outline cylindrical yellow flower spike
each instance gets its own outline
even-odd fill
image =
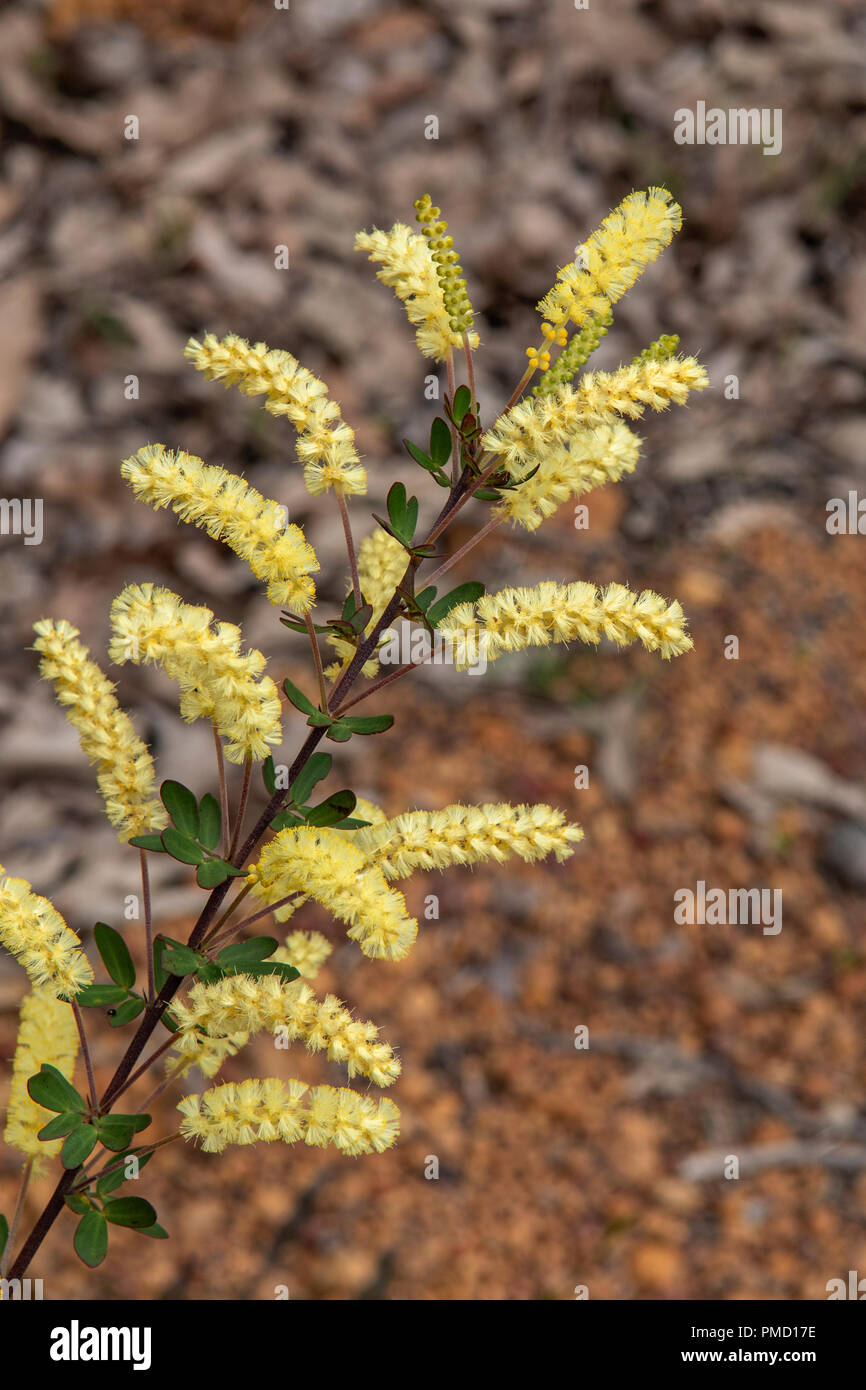
[[[265,658],[257,649],[241,654],[242,631],[233,624],[216,622],[210,609],[188,605],[170,590],[148,584],[128,585],[114,601],[111,608],[112,638],[108,653],[118,665],[130,660],[137,664],[159,664],[181,687],[180,713],[187,722],[203,717],[210,719],[226,742],[225,756],[232,762],[265,758],[282,737],[280,698],[274,682],[263,674]]]
[[[430,870],[489,861],[500,863],[514,856],[531,863],[553,854],[560,863],[573,854],[573,846],[583,838],[583,831],[576,824],[567,824],[563,813],[544,804],[512,806],[502,803],[477,806],[452,805],[437,811],[406,812],[381,824],[357,831],[353,840],[371,864],[379,868],[388,881],[406,877],[417,869]]]
[[[543,448],[538,448],[535,436],[522,436],[519,424],[506,422],[506,429],[499,439],[501,451],[508,454],[508,466],[516,480],[528,472],[532,475],[515,487],[504,490],[494,509],[496,514],[530,531],[534,530],[564,502],[613,481],[635,469],[642,441],[620,421],[596,427],[575,427],[565,444],[553,439]]]
[[[406,956],[417,935],[417,921],[408,915],[402,894],[390,887],[380,870],[368,865],[363,854],[343,832],[326,828],[301,827],[282,830],[263,847],[260,859],[249,871],[254,894],[273,904],[294,891],[308,895],[349,926],[348,936],[357,941],[364,955],[396,960]]]
[[[282,1141],[289,1144],[303,1139],[307,1144],[323,1147],[332,1145],[349,1156],[383,1151],[393,1145],[399,1135],[400,1112],[395,1104],[386,1097],[376,1101],[347,1089],[322,1086],[310,1088],[298,1080],[252,1079],[237,1084],[229,1083],[184,1098],[177,1107],[184,1117],[180,1132],[187,1138],[200,1141],[204,1152],[221,1152],[230,1144]]]
[[[248,564],[254,575],[266,584],[269,601],[301,615],[309,610],[315,601],[315,588],[310,575],[319,570],[319,562],[298,525],[286,524],[285,508],[265,498],[240,477],[221,468],[203,464],[201,460],[182,451],[171,452],[159,443],[143,447],[121,465],[122,476],[129,482],[136,496],[158,510],[167,506],[183,520],[205,530],[210,537],[222,541]]]
[[[93,972],[76,933],[70,929],[49,900],[33,892],[30,884],[24,880],[8,877],[0,865],[0,943],[16,957],[36,987],[46,989],[56,996],[74,997],[82,988],[93,981]]]
[[[118,829],[120,839],[124,841],[150,830],[161,830],[167,823],[166,812],[155,796],[156,777],[151,753],[136,734],[129,716],[120,708],[114,694],[115,687],[89,657],[88,649],[78,640],[79,631],[65,620],[55,621],[44,619],[33,625],[37,636],[34,647],[41,654],[40,675],[53,683],[58,701],[64,708],[67,720],[77,729],[82,750],[90,762],[97,765],[97,781],[110,823]]]
[[[39,1140],[37,1132],[53,1118],[53,1113],[34,1103],[27,1090],[27,1081],[47,1063],[57,1068],[68,1081],[72,1081],[79,1044],[79,1037],[71,1005],[58,999],[49,987],[37,987],[22,1000],[4,1138],[5,1142],[35,1161],[34,1174],[42,1170],[44,1159],[55,1156],[61,1148],[62,1139]]]
[[[471,330],[474,317],[458,255],[453,246],[453,238],[447,235],[447,223],[441,219],[441,210],[433,205],[429,194],[425,194],[414,203],[417,220],[422,228],[422,234],[427,241],[442,291],[444,304],[449,317],[449,326],[452,333],[461,335]]]
[[[645,267],[656,259],[682,225],[682,212],[667,190],[656,186],[644,192],[633,192],[611,213],[581,247],[575,260],[560,270],[556,284],[538,306],[539,311],[554,330],[570,320],[579,327],[590,317],[601,320],[635,282]]]
[[[656,411],[665,410],[671,402],[680,405],[685,403],[690,391],[702,391],[710,384],[705,369],[692,357],[684,358],[670,357],[663,360],[643,359],[611,373],[599,372],[584,374],[573,391],[562,390],[555,399],[564,418],[570,416],[588,424],[603,423],[616,414],[634,418],[640,417],[647,406]]]
[[[639,595],[618,584],[609,584],[602,592],[592,584],[580,582],[562,585],[548,581],[531,588],[511,588],[481,597],[476,604],[465,603],[453,608],[437,629],[444,640],[451,643],[458,668],[477,663],[479,649],[489,663],[504,652],[576,640],[596,645],[604,635],[623,647],[638,639],[648,651],[658,651],[665,660],[691,650],[693,643],[686,633],[683,610],[677,601],[669,602],[648,589]]]
[[[202,342],[190,338],[184,354],[208,379],[222,381],[225,386],[234,386],[247,396],[265,395],[265,407],[271,414],[288,418],[298,433],[297,454],[304,467],[305,485],[314,496],[334,487],[348,496],[366,493],[366,472],[360,464],[354,444],[354,432],[341,418],[340,406],[329,398],[327,386],[284,350],[270,349],[263,343],[252,344],[232,333],[220,340],[214,334],[207,334]]]
[[[414,233],[404,224],[396,222],[389,232],[375,230],[371,233],[359,233],[355,240],[355,249],[367,252],[369,261],[383,266],[376,274],[381,282],[392,288],[405,307],[409,321],[416,329],[416,342],[423,355],[438,362],[445,361],[452,349],[462,345],[462,332],[453,329],[428,240]],[[478,333],[470,329],[467,336],[473,350],[479,345]]]
[[[286,1040],[302,1040],[310,1051],[325,1051],[329,1060],[345,1064],[350,1078],[361,1074],[380,1087],[390,1086],[400,1073],[400,1064],[387,1044],[377,1041],[379,1029],[373,1023],[354,1019],[341,1000],[330,994],[320,1001],[304,979],[285,983],[275,974],[256,978],[239,973],[210,984],[195,983],[186,1000],[176,1005],[174,1011],[181,1030],[174,1045],[184,1050],[183,1037],[203,1030],[210,1038],[286,1030]]]

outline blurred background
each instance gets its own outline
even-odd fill
[[[631,189],[664,183],[684,205],[685,228],[621,303],[595,363],[611,368],[666,331],[706,364],[713,386],[684,408],[647,420],[637,472],[589,498],[589,530],[575,530],[570,506],[531,536],[502,530],[453,574],[495,587],[550,578],[647,586],[684,603],[696,650],[670,664],[640,650],[559,648],[499,662],[482,680],[429,667],[368,706],[396,714],[392,734],[335,747],[335,778],[394,812],[464,800],[551,801],[584,825],[587,839],[570,862],[416,878],[408,891],[413,911],[434,891],[441,906],[406,963],[387,966],[340,945],[318,981],[378,1024],[403,1057],[401,1143],[385,1156],[354,1160],[276,1144],[211,1156],[170,1146],[142,1180],[173,1240],[147,1245],[119,1230],[103,1268],[90,1275],[71,1254],[71,1216],[59,1221],[35,1267],[48,1297],[273,1299],[276,1285],[309,1299],[571,1299],[580,1285],[595,1299],[825,1298],[828,1279],[866,1270],[866,1133],[864,1035],[866,844],[866,538],[826,531],[828,500],[865,495],[863,372],[864,12],[851,0],[618,0],[577,10],[571,0],[293,0],[285,11],[263,0],[55,0],[5,5],[0,23],[0,493],[45,500],[42,544],[1,536],[0,857],[85,933],[98,917],[122,928],[125,895],[138,892],[137,859],[104,824],[93,778],[28,649],[37,617],[68,617],[104,663],[109,601],[125,582],[152,579],[242,625],[277,677],[310,683],[304,643],[284,629],[241,563],[200,534],[132,501],[117,466],[142,443],[158,440],[242,472],[303,524],[322,561],[322,602],[343,598],[347,575],[336,509],[305,494],[290,428],[247,399],[203,381],[181,357],[188,334],[231,331],[289,349],[325,379],[356,432],[370,480],[370,502],[353,510],[359,537],[398,475],[438,507],[399,447],[403,435],[422,440],[436,411],[401,308],[352,247],[355,230],[407,220],[422,191],[441,204],[464,260],[483,344],[476,363],[484,421],[494,420],[538,335],[534,304],[598,221]],[[206,790],[214,781],[209,731],[177,720],[174,688],[157,674],[125,667],[118,688],[168,774]],[[783,929],[675,925],[673,894],[697,883],[783,890]],[[674,143],[674,111],[695,105],[782,108],[783,150]],[[225,1067],[223,1080],[278,1073],[334,1082],[336,1069],[263,1042]],[[174,936],[190,926],[201,893],[159,862],[157,915]],[[0,1056],[11,1059],[23,976],[8,956],[0,961]],[[109,1075],[121,1040],[95,1012],[90,1015],[97,1069]],[[17,1155],[0,1148],[0,1200],[8,1210],[17,1180]],[[174,1127],[172,1089],[157,1106],[155,1134]],[[288,763],[304,724],[290,716],[283,753]],[[453,532],[456,547],[477,527],[482,505]],[[31,1190],[32,1218],[51,1188],[48,1175]],[[729,1154],[740,1160],[738,1181],[721,1175]],[[308,909],[297,926],[325,925]]]

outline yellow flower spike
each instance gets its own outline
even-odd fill
[[[418,922],[408,915],[402,894],[390,887],[380,870],[368,865],[363,854],[343,832],[326,828],[301,827],[282,830],[263,847],[259,861],[249,869],[249,878],[255,895],[273,903],[295,891],[307,894],[349,927],[348,936],[358,942],[363,953],[368,956],[395,960],[404,958],[417,936]]]
[[[582,376],[572,394],[562,391],[556,399],[562,403],[563,412],[589,424],[604,422],[616,414],[638,419],[648,406],[655,411],[665,410],[670,403],[684,404],[690,391],[702,391],[708,387],[709,381],[705,370],[694,357],[672,357],[662,360],[644,359],[620,368],[614,372],[588,372]]]
[[[285,507],[266,499],[240,477],[224,469],[204,464],[201,460],[182,451],[171,452],[159,443],[142,447],[121,465],[121,475],[129,482],[137,498],[157,509],[168,507],[181,519],[205,530],[212,539],[220,540],[246,562],[257,578],[266,584],[269,602],[301,615],[309,610],[315,601],[315,588],[310,575],[319,569],[319,562],[299,526],[286,523]]]
[[[416,342],[423,355],[438,362],[445,361],[452,350],[462,344],[462,333],[452,329],[437,271],[427,239],[414,233],[404,224],[396,222],[389,232],[379,230],[357,233],[354,249],[367,252],[370,261],[383,267],[377,273],[377,278],[392,289],[404,305],[410,324],[416,328]],[[474,349],[479,345],[478,333],[469,331],[470,346]]]
[[[114,600],[111,610],[112,638],[108,652],[115,663],[158,664],[181,686],[180,714],[188,722],[204,717],[210,719],[226,742],[225,755],[234,764],[267,757],[272,746],[282,739],[281,706],[277,688],[270,678],[262,674],[266,659],[255,649],[241,654],[241,630],[233,624],[217,622],[209,609],[187,605],[172,591],[149,584],[127,586]]]
[[[331,994],[320,1001],[304,979],[284,982],[276,975],[254,978],[240,973],[210,984],[195,983],[186,1000],[175,1005],[175,1016],[181,1030],[172,1046],[184,1053],[189,1051],[184,1039],[203,1029],[209,1039],[234,1037],[284,1029],[289,1040],[302,1040],[310,1051],[325,1051],[329,1060],[344,1064],[350,1078],[360,1074],[382,1088],[391,1085],[400,1073],[400,1064],[389,1045],[378,1041],[378,1028],[371,1022],[355,1020],[342,1002]]]
[[[37,987],[24,997],[20,1010],[18,1032],[3,1140],[34,1161],[34,1174],[38,1175],[44,1166],[44,1159],[57,1156],[63,1139],[43,1140],[38,1139],[38,1131],[53,1118],[53,1113],[34,1103],[27,1090],[27,1081],[46,1063],[56,1067],[68,1081],[72,1081],[79,1044],[79,1037],[71,1005],[56,998],[51,988]]]
[[[348,1156],[384,1151],[395,1143],[399,1135],[400,1114],[397,1106],[386,1098],[376,1101],[347,1089],[322,1086],[310,1089],[301,1081],[270,1078],[223,1084],[201,1094],[186,1096],[177,1107],[183,1117],[180,1128],[183,1137],[200,1142],[204,1152],[222,1152],[228,1145],[279,1141],[290,1144],[301,1140],[318,1147],[333,1145]]]
[[[538,310],[551,325],[560,326],[570,319],[578,328],[590,317],[602,317],[636,281],[646,266],[655,260],[682,225],[682,211],[666,189],[651,186],[646,192],[632,192],[604,220],[583,245],[577,258],[559,271],[556,284],[538,305]]]
[[[313,496],[335,488],[347,495],[363,495],[366,491],[366,476],[354,446],[354,432],[341,418],[340,406],[328,397],[328,386],[305,368],[287,351],[269,348],[263,343],[252,344],[232,333],[221,339],[208,333],[201,342],[193,338],[188,341],[184,354],[207,379],[220,381],[226,386],[234,386],[247,396],[265,395],[265,409],[275,416],[285,416],[294,426],[299,436],[296,451],[304,467],[304,479],[308,490]]]
[[[78,938],[49,900],[34,893],[29,882],[7,876],[0,865],[0,943],[16,957],[35,987],[46,990],[58,997],[62,995],[72,997],[93,980],[93,971]]]
[[[565,444],[551,437],[544,446],[530,434],[523,434],[518,424],[509,425],[505,432],[497,437],[497,451],[507,456],[508,466],[516,479],[532,474],[518,486],[504,490],[494,508],[496,514],[530,531],[534,530],[563,503],[613,481],[635,470],[641,447],[641,440],[619,421],[595,427],[576,427]]]
[[[458,669],[477,663],[479,646],[489,663],[504,653],[575,640],[597,645],[603,635],[623,646],[639,640],[648,651],[658,651],[664,660],[685,653],[694,645],[686,633],[684,613],[678,601],[669,602],[648,590],[638,595],[615,583],[601,592],[592,584],[581,582],[562,585],[549,581],[530,588],[512,588],[483,596],[476,604],[466,603],[456,606],[438,626],[443,639],[451,644]]]
[[[115,687],[89,657],[89,650],[78,640],[79,630],[64,620],[43,619],[36,623],[34,649],[40,653],[40,675],[53,683],[57,700],[64,707],[66,718],[78,730],[80,746],[90,762],[97,765],[97,783],[105,804],[107,817],[123,841],[151,830],[160,830],[168,823],[165,810],[155,796],[156,776],[151,753],[137,735],[128,715],[119,707],[114,693]]]
[[[580,826],[566,823],[564,813],[544,804],[513,806],[503,803],[477,806],[452,805],[437,811],[406,812],[381,824],[356,831],[355,842],[370,863],[380,869],[388,881],[406,877],[417,869],[428,871],[456,865],[469,865],[491,860],[501,864],[513,855],[531,863],[552,854],[561,863],[574,853],[572,846],[584,838]]]

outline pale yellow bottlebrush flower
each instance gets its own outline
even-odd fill
[[[316,978],[325,962],[333,951],[333,946],[321,932],[297,930],[286,936],[285,946],[279,948],[270,959],[293,965],[304,979],[309,980]],[[361,816],[361,811],[357,808],[353,814]],[[371,819],[367,815],[363,819]]]
[[[280,1141],[291,1144],[302,1139],[308,1144],[323,1148],[332,1145],[348,1156],[384,1151],[395,1143],[399,1133],[400,1114],[393,1102],[386,1098],[376,1101],[347,1089],[322,1086],[310,1088],[298,1080],[252,1079],[239,1083],[228,1083],[182,1099],[177,1108],[184,1117],[180,1129],[184,1137],[199,1141],[205,1152],[221,1152],[229,1145]]]
[[[282,737],[279,691],[271,678],[264,675],[265,657],[255,649],[241,653],[242,633],[237,625],[215,621],[208,608],[188,605],[170,590],[149,584],[127,586],[113,601],[111,609],[112,637],[108,653],[115,663],[158,664],[181,688],[180,713],[187,722],[200,718],[210,719],[226,742],[225,755],[231,762],[265,758]]]
[[[271,414],[288,418],[298,433],[296,452],[304,467],[305,485],[313,496],[334,488],[347,495],[363,495],[366,491],[366,474],[355,449],[353,431],[342,419],[339,405],[329,398],[327,386],[304,367],[287,351],[269,348],[263,343],[252,344],[232,333],[221,339],[208,333],[201,342],[190,338],[184,354],[207,378],[234,387],[247,396],[266,396],[265,407]]]
[[[285,507],[266,499],[242,478],[222,468],[204,464],[200,459],[183,451],[170,451],[160,444],[146,445],[122,463],[121,474],[130,484],[137,498],[157,509],[168,507],[181,519],[205,530],[210,537],[221,541],[246,562],[255,576],[266,584],[269,601],[300,615],[310,610],[315,600],[315,587],[310,575],[320,569],[315,553],[298,525],[286,523]]]
[[[417,921],[409,916],[403,896],[389,885],[380,871],[368,865],[363,854],[344,832],[327,828],[300,827],[282,830],[263,847],[258,863],[250,868],[249,877],[255,895],[273,903],[295,891],[308,895],[349,926],[348,936],[357,941],[364,955],[395,960],[406,956],[417,935]]]
[[[515,487],[504,490],[494,508],[496,514],[530,531],[534,530],[566,501],[584,494],[635,470],[642,441],[620,421],[594,427],[575,426],[566,444],[553,439],[539,449],[535,436],[524,436],[519,419],[512,422],[509,417],[496,438],[502,452],[508,451],[508,466],[516,480],[528,473],[533,474]]]
[[[603,321],[610,309],[636,281],[646,266],[655,260],[682,225],[682,211],[666,189],[651,186],[648,190],[632,192],[608,216],[579,249],[575,259],[558,272],[557,283],[537,306],[547,325],[554,332],[569,320],[579,327],[590,317]]]
[[[4,1134],[4,1141],[34,1161],[34,1174],[38,1176],[46,1159],[58,1155],[63,1139],[39,1140],[38,1132],[54,1117],[53,1113],[36,1104],[27,1092],[27,1082],[45,1063],[56,1067],[68,1081],[72,1082],[79,1045],[79,1037],[71,1005],[57,998],[50,987],[35,987],[22,1001]]]
[[[156,778],[152,755],[136,733],[128,715],[118,705],[113,684],[89,657],[88,649],[78,640],[79,630],[64,620],[43,620],[33,625],[37,636],[33,647],[41,654],[40,675],[54,685],[56,698],[64,708],[66,718],[78,731],[81,748],[88,760],[97,766],[97,783],[104,800],[108,821],[117,828],[122,842],[150,830],[161,830],[168,821],[164,809],[155,796]]]
[[[0,865],[0,943],[16,957],[35,987],[48,990],[56,996],[74,996],[93,979],[93,970],[82,948],[79,938],[48,899],[34,893],[29,882],[7,876]]]
[[[511,588],[481,597],[476,604],[464,603],[454,608],[436,629],[445,641],[451,643],[458,668],[477,663],[480,649],[489,663],[504,653],[575,640],[597,645],[604,635],[622,647],[638,639],[648,651],[658,651],[665,660],[688,651],[694,646],[686,632],[683,610],[677,601],[670,602],[649,590],[636,594],[616,583],[601,590],[586,582],[563,584],[548,581],[531,588]]]
[[[388,231],[359,232],[355,239],[355,249],[367,252],[370,261],[383,267],[377,273],[377,278],[392,289],[405,307],[410,324],[416,329],[416,342],[423,355],[438,362],[444,362],[452,350],[462,345],[462,330],[452,329],[448,310],[427,239],[415,233],[406,225],[398,222]],[[474,349],[480,344],[477,332],[469,331],[470,346]]]
[[[702,391],[708,387],[709,381],[705,369],[692,357],[682,358],[670,357],[661,361],[649,359],[641,360],[612,372],[587,372],[580,379],[572,395],[564,400],[564,392],[553,398],[561,407],[560,413],[565,417],[572,413],[577,419],[588,424],[603,423],[616,414],[634,418],[640,418],[647,406],[656,411],[662,411],[672,403],[684,405],[690,391]]]
[[[375,826],[355,832],[355,843],[370,863],[378,867],[389,881],[406,877],[416,870],[444,869],[452,865],[469,865],[489,861],[501,863],[514,856],[531,863],[552,854],[561,863],[573,854],[573,845],[584,838],[580,826],[567,823],[562,812],[544,804],[514,806],[501,803],[476,806],[452,805],[437,811],[406,812]]]
[[[354,1019],[344,1004],[330,993],[321,1001],[304,979],[285,982],[276,974],[258,977],[236,974],[210,984],[195,983],[186,999],[175,1006],[174,1013],[181,1030],[173,1046],[184,1049],[184,1034],[191,1035],[202,1029],[211,1038],[229,1038],[242,1033],[251,1036],[263,1031],[275,1034],[282,1028],[288,1041],[302,1040],[309,1051],[325,1051],[329,1060],[346,1065],[349,1077],[362,1075],[380,1087],[390,1086],[400,1073],[400,1064],[389,1045],[378,1041],[379,1028],[372,1022]]]

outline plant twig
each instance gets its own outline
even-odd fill
[[[247,755],[245,761],[242,787],[232,839],[228,854],[228,861],[232,862],[241,834],[249,795],[252,765],[252,755]]]
[[[227,850],[229,841],[229,810],[224,758],[221,741],[215,722],[212,722],[213,736],[216,754],[219,784],[221,813],[221,847],[223,851]]]
[[[95,1109],[97,1105],[97,1092],[91,1057],[85,1032],[83,1018],[77,1001],[73,997],[71,1004],[80,1040],[82,1053],[85,1063],[87,1073],[90,1101],[91,1107]]]
[[[11,1259],[17,1233],[24,1207],[26,1196],[33,1170],[34,1160],[31,1156],[26,1161],[22,1170],[15,1208],[2,1260],[0,1260],[0,1277],[5,1278],[9,1263]]]
[[[321,655],[313,623],[309,613],[305,613],[304,618],[310,640],[318,682],[321,708],[323,713],[328,713],[328,697]]]
[[[472,399],[472,405],[474,410],[477,401],[475,376],[473,359],[471,347],[469,341],[468,333],[464,330],[463,337],[463,346],[466,360],[468,381]]]
[[[356,609],[361,607],[363,602],[361,591],[356,555],[347,505],[344,494],[340,488],[335,488],[345,537]]]
[[[147,851],[140,848],[139,851],[143,902],[145,918],[145,929],[147,964],[147,1000],[151,1000],[155,996],[154,961],[151,897],[150,889],[149,870],[147,860]]]
[[[225,942],[240,931],[274,912],[289,903],[297,894],[300,890],[296,889],[281,899],[249,917],[231,925],[227,930],[218,936],[214,934],[209,937],[207,942],[208,948],[211,952],[218,946],[222,946]]]
[[[386,686],[424,663],[414,662],[401,667],[378,680],[366,689],[343,704],[340,709],[334,712],[336,716],[340,716],[350,708],[359,703]]]
[[[424,576],[424,583],[429,585],[438,579],[455,565],[488,535],[501,524],[503,518],[500,514],[491,518],[481,530],[476,533],[431,574]]]

